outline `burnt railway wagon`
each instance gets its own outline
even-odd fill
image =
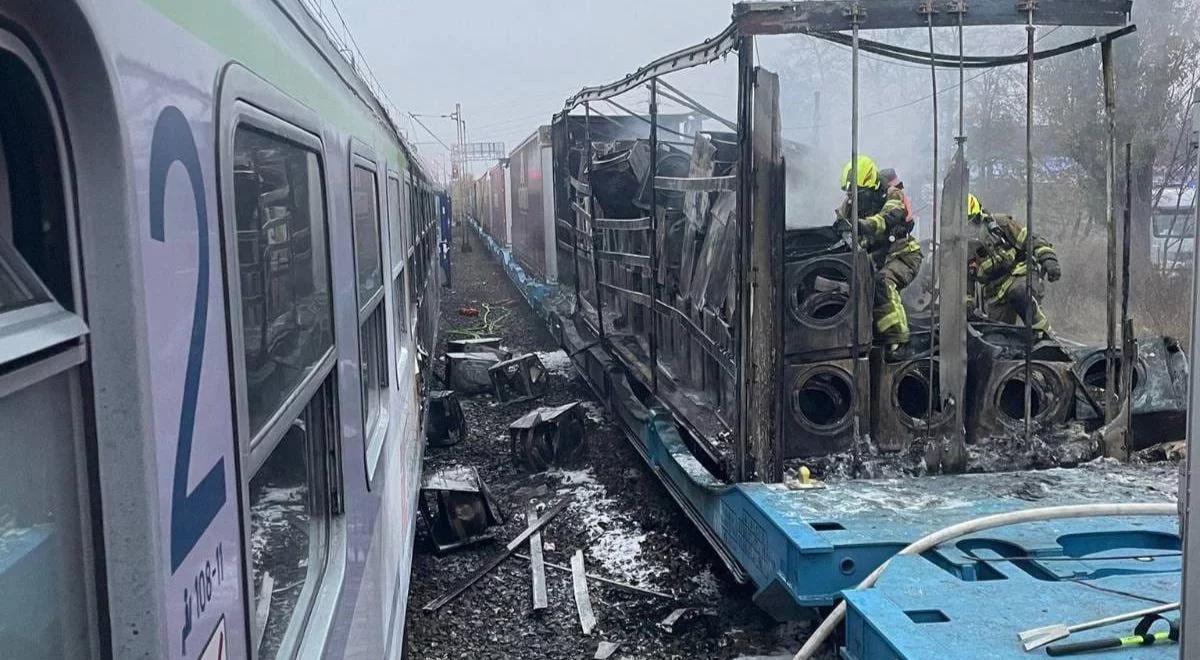
[[[1109,425],[1096,435],[1066,433],[1068,422],[1079,421],[1077,399],[1093,401],[1103,378],[1077,389],[1082,362],[1070,346],[1035,344],[1020,326],[998,331],[967,317],[965,306],[944,305],[913,320],[915,356],[897,361],[872,348],[870,301],[875,268],[849,238],[832,231],[787,228],[788,193],[804,152],[780,136],[780,78],[756,61],[754,41],[779,34],[808,34],[858,48],[858,31],[886,27],[953,29],[1002,24],[1108,26],[1114,31],[1043,56],[1101,45],[1128,34],[1129,1],[1014,3],[982,1],[948,12],[921,2],[862,1],[737,3],[732,24],[713,38],[650,62],[622,80],[580,90],[552,122],[554,217],[512,218],[512,235],[541,230],[555,233],[558,282],[554,285],[531,265],[502,255],[505,266],[562,343],[584,379],[623,425],[632,444],[738,580],[754,584],[756,603],[778,619],[799,619],[843,599],[849,623],[842,653],[846,658],[1025,657],[1015,633],[1055,620],[1085,620],[1130,608],[1110,590],[1112,574],[1085,568],[1115,547],[1179,550],[1180,537],[1169,496],[1177,479],[1172,468],[1085,462],[1102,455],[1124,459],[1136,445]],[[908,544],[955,523],[994,513],[1010,521],[1028,515],[1029,502],[1073,506],[1110,502],[1106,510],[1154,514],[1149,518],[1096,518],[978,531],[895,560],[875,590],[852,591]],[[942,299],[966,300],[966,241],[957,212],[966,200],[966,164],[961,148],[948,163],[940,214]],[[726,119],[691,98],[670,75],[737,52],[738,116]],[[1188,376],[1178,344],[1158,340],[1155,392],[1154,401],[1182,413]],[[1178,552],[1153,569],[1127,564],[1160,601],[1179,597]],[[865,40],[861,47],[935,66],[958,66],[956,56],[903,53]],[[661,98],[688,105],[701,121],[670,123],[656,112]],[[649,93],[649,115],[611,113],[644,99]],[[1081,585],[1057,562],[1079,562],[1089,584]],[[1157,415],[1139,383],[1134,407]],[[972,66],[1027,63],[980,56]],[[1029,391],[1031,425],[1024,424],[1025,392]],[[1040,473],[1021,472],[1053,465],[1069,466]],[[1003,592],[1003,613],[993,606]]]
[[[0,4],[0,656],[8,658],[173,658],[396,657],[400,656],[422,452],[422,378],[438,322],[438,221],[448,201],[396,129],[386,108],[300,0],[182,2],[174,0],[12,0]]]

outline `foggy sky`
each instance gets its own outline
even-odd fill
[[[563,101],[581,87],[615,80],[657,56],[691,45],[720,32],[729,22],[733,4],[728,0],[522,0],[448,2],[408,0],[337,0],[358,44],[393,103],[404,113],[447,114],[461,101],[471,141],[504,141],[510,150],[562,108]],[[444,157],[445,151],[420,126],[406,122],[401,125],[431,164]],[[422,118],[425,124],[449,144],[455,137],[454,123],[446,119]]]

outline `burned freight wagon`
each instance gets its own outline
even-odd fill
[[[1027,493],[1054,504],[1161,497],[1175,477],[1168,470],[1129,470],[1115,462],[1032,477],[1010,471],[1086,464],[1099,457],[1123,460],[1140,447],[1139,418],[1159,436],[1181,434],[1188,376],[1187,359],[1177,341],[1159,337],[1137,341],[1130,330],[1110,347],[1088,347],[1053,338],[1036,340],[1029,325],[997,323],[968,311],[966,206],[968,167],[961,145],[937,169],[933,233],[939,286],[927,311],[910,314],[910,351],[896,356],[878,347],[872,325],[878,264],[860,245],[857,225],[791,226],[788,206],[816,203],[796,193],[798,173],[820,171],[812,151],[783,139],[781,78],[756,60],[756,38],[793,32],[860,49],[859,30],[901,26],[947,29],[996,24],[1080,23],[1114,28],[1103,36],[1059,47],[1041,57],[1097,47],[1109,54],[1112,41],[1130,33],[1124,0],[1099,0],[1088,7],[1046,0],[1021,9],[1008,2],[982,1],[956,15],[890,2],[771,2],[735,4],[733,24],[706,42],[660,58],[613,84],[587,88],[570,98],[552,126],[557,285],[552,295],[532,296],[581,374],[621,422],[634,445],[736,578],[756,583],[756,602],[779,619],[802,617],[807,607],[831,605],[908,543],[963,517],[1022,509]],[[968,582],[987,572],[971,548],[1013,556],[1099,552],[1104,547],[1179,547],[1174,520],[1157,518],[1150,522],[1068,523],[1014,540],[1004,535],[936,551],[926,570]],[[732,113],[697,101],[678,77],[684,69],[717,63],[737,51]],[[1105,601],[1104,591],[1079,589],[1049,567],[1027,585],[1034,590],[1062,586],[1062,604]],[[865,634],[880,635],[875,625],[859,627],[846,657],[919,657],[862,655]],[[974,58],[973,68],[1026,63],[1008,56]],[[913,59],[912,53],[867,41],[871,52]],[[688,108],[681,121],[658,111],[667,102]],[[857,129],[836,166],[858,156]],[[933,53],[929,66],[957,66],[958,59]],[[986,597],[945,587],[947,599]],[[886,619],[899,627],[924,621],[900,615]],[[1129,488],[1112,488],[1104,470],[1118,475]],[[857,179],[851,175],[846,198],[856,199]],[[521,286],[541,286],[521,273],[514,277]],[[525,230],[514,212],[513,237]],[[881,484],[872,477],[913,477]],[[1078,533],[1081,546],[1062,542]]]

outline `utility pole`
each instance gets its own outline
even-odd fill
[[[457,179],[457,187],[459,192],[456,213],[459,219],[459,233],[461,237],[461,248],[464,253],[470,251],[465,229],[465,215],[466,206],[465,201],[468,194],[466,173],[465,168],[466,163],[465,156],[466,129],[465,122],[462,117],[461,104],[456,102],[454,111],[449,117],[456,122],[456,139],[457,153],[452,155],[452,179]]]

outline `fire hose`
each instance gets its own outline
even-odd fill
[[[1114,516],[1144,516],[1179,515],[1176,503],[1111,503],[1046,507],[1001,513],[962,522],[929,534],[901,550],[898,555],[913,555],[922,553],[950,540],[989,529],[1022,523],[1071,518]],[[792,660],[811,660],[816,652],[831,635],[844,618],[847,606],[843,599],[821,623],[795,655]],[[865,589],[874,585],[890,563],[890,558],[866,577],[856,588]]]

